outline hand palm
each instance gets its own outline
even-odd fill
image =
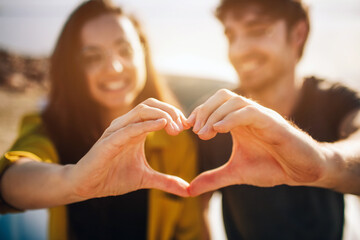
[[[109,145],[104,146],[99,142],[98,150],[96,149],[93,157],[94,161],[88,161],[83,164],[79,160],[78,167],[82,168],[80,179],[80,183],[79,194],[85,197],[90,196],[94,196],[99,197],[113,195],[118,195],[126,193],[123,189],[127,189],[127,192],[135,190],[140,188],[145,171],[146,172],[148,164],[147,164],[144,152],[144,135],[140,141],[127,144],[123,146]],[[125,168],[128,171],[124,171]]]
[[[223,133],[231,131],[233,142],[233,149],[232,154],[228,162],[224,165],[218,168],[203,173],[192,181],[189,191],[191,195],[196,195],[230,185],[239,184],[246,184],[267,187],[281,184],[296,185],[300,185],[318,180],[321,174],[320,168],[322,159],[321,153],[312,146],[318,144],[308,136],[295,128],[278,114],[271,110],[255,104],[233,111],[227,111],[227,115],[220,117],[221,121],[215,117],[207,122],[213,124],[213,129],[206,132],[199,132],[204,139],[209,139],[215,136],[216,132]],[[226,108],[224,103],[220,108]],[[231,107],[235,104],[227,104]]]
[[[289,180],[275,153],[272,151],[271,146],[253,134],[252,135],[253,130],[245,127],[239,127],[231,131],[233,141],[233,149],[232,154],[229,160],[229,169],[236,169],[236,171],[232,171],[232,173],[237,180],[237,184],[245,184],[268,187],[283,183]]]
[[[159,109],[140,104],[131,111],[115,120],[90,150],[74,167],[73,173],[74,191],[84,198],[89,198],[118,195],[145,188],[152,188],[159,189],[174,194],[182,196],[188,196],[187,188],[189,184],[185,181],[178,177],[160,173],[152,169],[146,160],[144,146],[146,137],[149,132],[157,131],[163,129],[169,134],[176,135],[179,131],[170,126],[175,124],[168,114]],[[150,99],[145,101],[149,104],[156,104],[163,108],[168,109],[168,106]]]

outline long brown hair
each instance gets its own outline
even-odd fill
[[[101,135],[104,130],[101,124],[100,106],[94,101],[90,95],[85,77],[83,65],[79,59],[81,47],[80,32],[85,23],[101,15],[109,13],[128,17],[132,22],[139,35],[140,40],[143,45],[147,75],[146,83],[143,90],[135,101],[135,105],[150,97],[153,97],[177,106],[178,104],[168,87],[157,76],[152,63],[147,40],[138,22],[134,17],[125,15],[120,7],[116,7],[109,1],[87,1],[80,5],[70,16],[65,24],[59,37],[54,51],[50,61],[50,73],[51,87],[49,97],[49,102],[42,115],[45,124],[51,138],[54,142],[60,157],[61,163],[65,164],[70,163],[74,163],[78,160],[85,154]]]

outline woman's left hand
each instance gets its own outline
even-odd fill
[[[155,188],[174,194],[181,196],[188,196],[187,188],[189,184],[181,178],[157,172],[150,167],[146,159],[144,149],[144,145],[147,133],[158,130],[165,129],[168,134],[175,135],[187,127],[186,119],[180,110],[170,105],[154,99],[147,99],[126,114],[114,120],[99,139],[90,150],[74,167],[70,172],[71,181],[74,183],[74,192],[78,195],[86,199],[90,198],[119,195],[140,189]]]

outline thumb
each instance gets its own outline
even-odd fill
[[[220,167],[203,173],[196,177],[190,184],[188,191],[191,197],[192,196],[197,196],[203,193],[216,190],[230,185],[236,184],[236,179],[234,179],[230,173],[229,165],[224,165]]]
[[[142,185],[141,188],[152,188],[161,190],[170,193],[183,197],[187,197],[189,196],[188,191],[189,183],[184,180],[181,178],[171,175],[163,174],[151,169],[151,170],[145,177]]]

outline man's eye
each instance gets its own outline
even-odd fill
[[[270,29],[267,27],[260,27],[256,28],[250,29],[248,31],[248,35],[252,37],[260,37],[265,36],[269,33]]]

